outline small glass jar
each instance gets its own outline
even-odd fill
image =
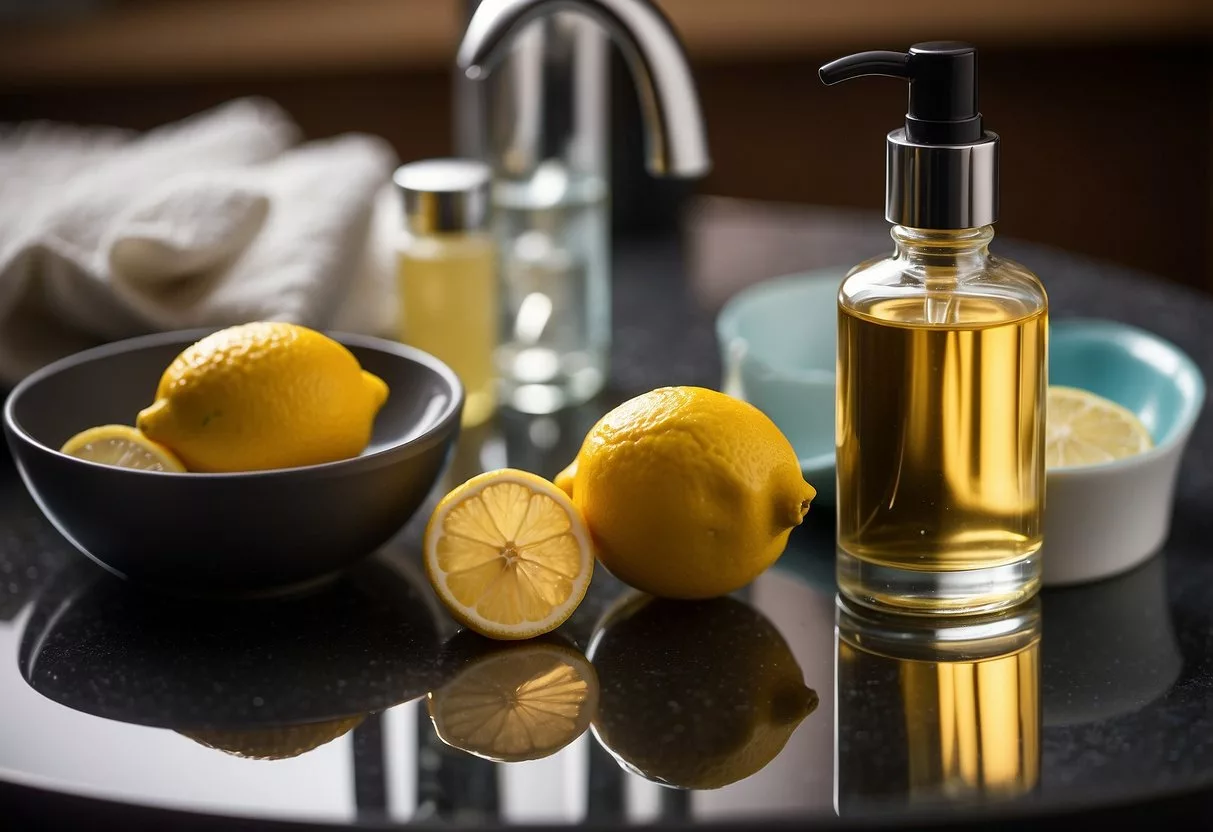
[[[499,300],[496,249],[489,223],[490,168],[476,161],[460,159],[434,159],[407,164],[399,168],[393,178],[403,197],[406,231],[401,237],[397,252],[397,275],[400,303],[400,339],[441,359],[460,377],[466,391],[462,423],[467,428],[486,422],[496,409],[496,377],[493,358],[498,339]]]

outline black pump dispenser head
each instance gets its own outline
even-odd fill
[[[884,51],[861,52],[832,61],[819,69],[820,79],[829,86],[855,77],[880,76],[903,78],[909,82],[909,99],[904,129],[890,132],[887,170],[886,217],[893,222],[918,228],[951,229],[974,227],[995,221],[997,213],[997,135],[984,131],[978,103],[977,49],[966,43],[943,41],[916,44],[906,52]]]
[[[978,107],[977,51],[972,45],[956,42],[932,42],[913,45],[908,52],[874,51],[858,53],[828,63],[819,70],[820,79],[828,86],[851,78],[875,75],[903,78],[909,80],[909,100],[905,123],[906,137],[916,144],[959,144],[980,141],[982,134],[982,119]]]

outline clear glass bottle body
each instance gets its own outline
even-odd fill
[[[402,235],[397,254],[397,273],[400,304],[401,340],[435,356],[447,364],[460,378],[466,391],[462,422],[465,427],[481,424],[491,418],[496,406],[496,379],[493,358],[498,338],[498,283],[496,246],[489,231],[458,232]]]
[[[990,256],[987,247],[994,234],[989,227],[956,231],[927,231],[894,227],[895,255],[861,264],[846,277],[839,294],[836,437],[838,492],[838,577],[841,591],[857,603],[929,613],[971,613],[1012,605],[1035,593],[1039,586],[1044,496],[1044,451],[1047,374],[1047,298],[1038,278],[1020,265]]]

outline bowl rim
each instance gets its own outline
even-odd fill
[[[31,388],[62,371],[94,361],[143,349],[182,343],[187,346],[214,332],[216,328],[193,328],[154,333],[116,341],[74,353],[44,366],[26,376],[10,392],[3,405],[3,425],[10,435],[38,450],[74,463],[137,476],[159,477],[176,480],[212,481],[259,478],[271,479],[284,476],[337,471],[341,468],[375,464],[404,450],[424,451],[440,440],[454,422],[457,428],[465,394],[463,385],[452,369],[436,357],[420,349],[384,338],[332,330],[315,330],[347,347],[354,347],[387,353],[419,364],[434,372],[448,385],[452,395],[431,427],[408,440],[394,442],[372,453],[335,461],[303,466],[240,472],[173,472],[118,468],[68,455],[39,441],[19,422],[14,413],[16,402]]]
[[[777,295],[810,285],[828,285],[833,282],[837,291],[851,266],[833,266],[813,269],[766,278],[743,288],[729,298],[716,316],[715,327],[719,350],[731,351],[735,342],[742,341],[748,345],[751,341],[740,330],[738,319],[744,307],[770,295]],[[745,357],[753,362],[769,375],[808,384],[832,385],[836,384],[836,371],[819,368],[799,368],[773,364],[764,357],[747,352]]]

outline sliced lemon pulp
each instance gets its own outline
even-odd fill
[[[537,759],[551,755],[584,734],[596,712],[599,698],[598,678],[592,666],[577,650],[548,643],[531,643],[499,651],[475,660],[444,686],[428,695],[427,707],[437,734],[444,743],[474,755],[502,763]]]
[[[1103,463],[1141,453],[1154,445],[1149,432],[1135,414],[1120,405],[1086,390],[1061,386],[1051,386],[1048,391],[1047,408],[1046,464],[1049,468]]]
[[[134,427],[120,425],[106,425],[86,430],[72,437],[61,448],[61,453],[101,464],[141,470],[184,473],[187,469],[169,449],[149,439]]]
[[[592,575],[594,560],[591,539],[579,512],[563,492],[547,481],[523,471],[504,469],[477,476],[450,493],[436,508],[426,529],[424,546],[427,573],[435,590],[454,617],[470,629],[496,639],[521,639],[548,632],[565,621],[583,598]]]

